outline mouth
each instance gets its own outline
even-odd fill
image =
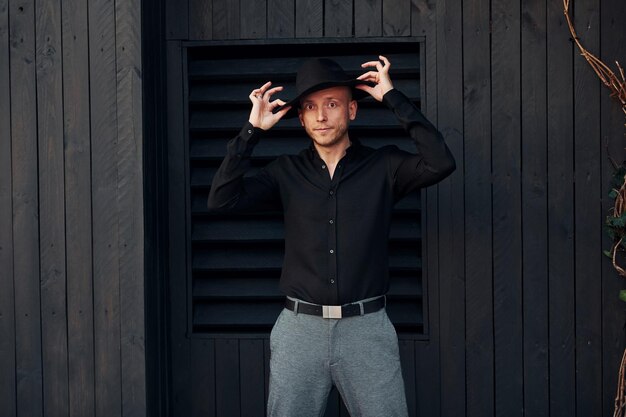
[[[318,128],[314,128],[314,131],[319,132],[324,132],[332,130],[332,128],[328,127],[322,127]]]

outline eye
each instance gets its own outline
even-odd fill
[[[337,107],[337,103],[335,102],[329,102],[328,105],[329,108],[335,108]]]
[[[306,105],[305,103],[304,109],[307,110],[313,110],[314,108],[313,104],[309,103],[307,103]]]

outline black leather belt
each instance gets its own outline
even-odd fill
[[[329,318],[338,319],[366,314],[378,311],[386,305],[385,295],[365,302],[358,302],[337,306],[328,306],[295,301],[289,298],[286,299],[285,308],[295,312],[298,314],[301,313],[310,315],[321,316],[324,318]]]

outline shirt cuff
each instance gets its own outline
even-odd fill
[[[393,88],[393,89],[387,92],[383,97],[383,103],[392,109],[396,107],[401,103],[407,101],[408,99],[404,94],[397,89]]]
[[[263,132],[265,132],[263,129],[255,127],[248,121],[243,127],[238,136],[247,142],[251,141],[255,142],[258,141]]]

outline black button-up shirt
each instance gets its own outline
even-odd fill
[[[313,145],[296,155],[282,155],[251,177],[243,177],[249,169],[252,151],[264,132],[248,123],[237,136],[228,143],[226,156],[214,178],[208,200],[208,207],[214,211],[240,211],[283,210],[285,226],[285,254],[280,283],[281,290],[287,295],[318,304],[338,305],[384,294],[389,289],[388,255],[388,238],[393,205],[408,193],[442,180],[455,169],[455,162],[441,135],[405,95],[396,90],[390,90],[382,100],[394,113],[416,144],[417,150],[415,154],[400,150],[393,144],[376,150],[362,145],[354,139],[337,165],[332,180],[324,162],[319,156]]]

